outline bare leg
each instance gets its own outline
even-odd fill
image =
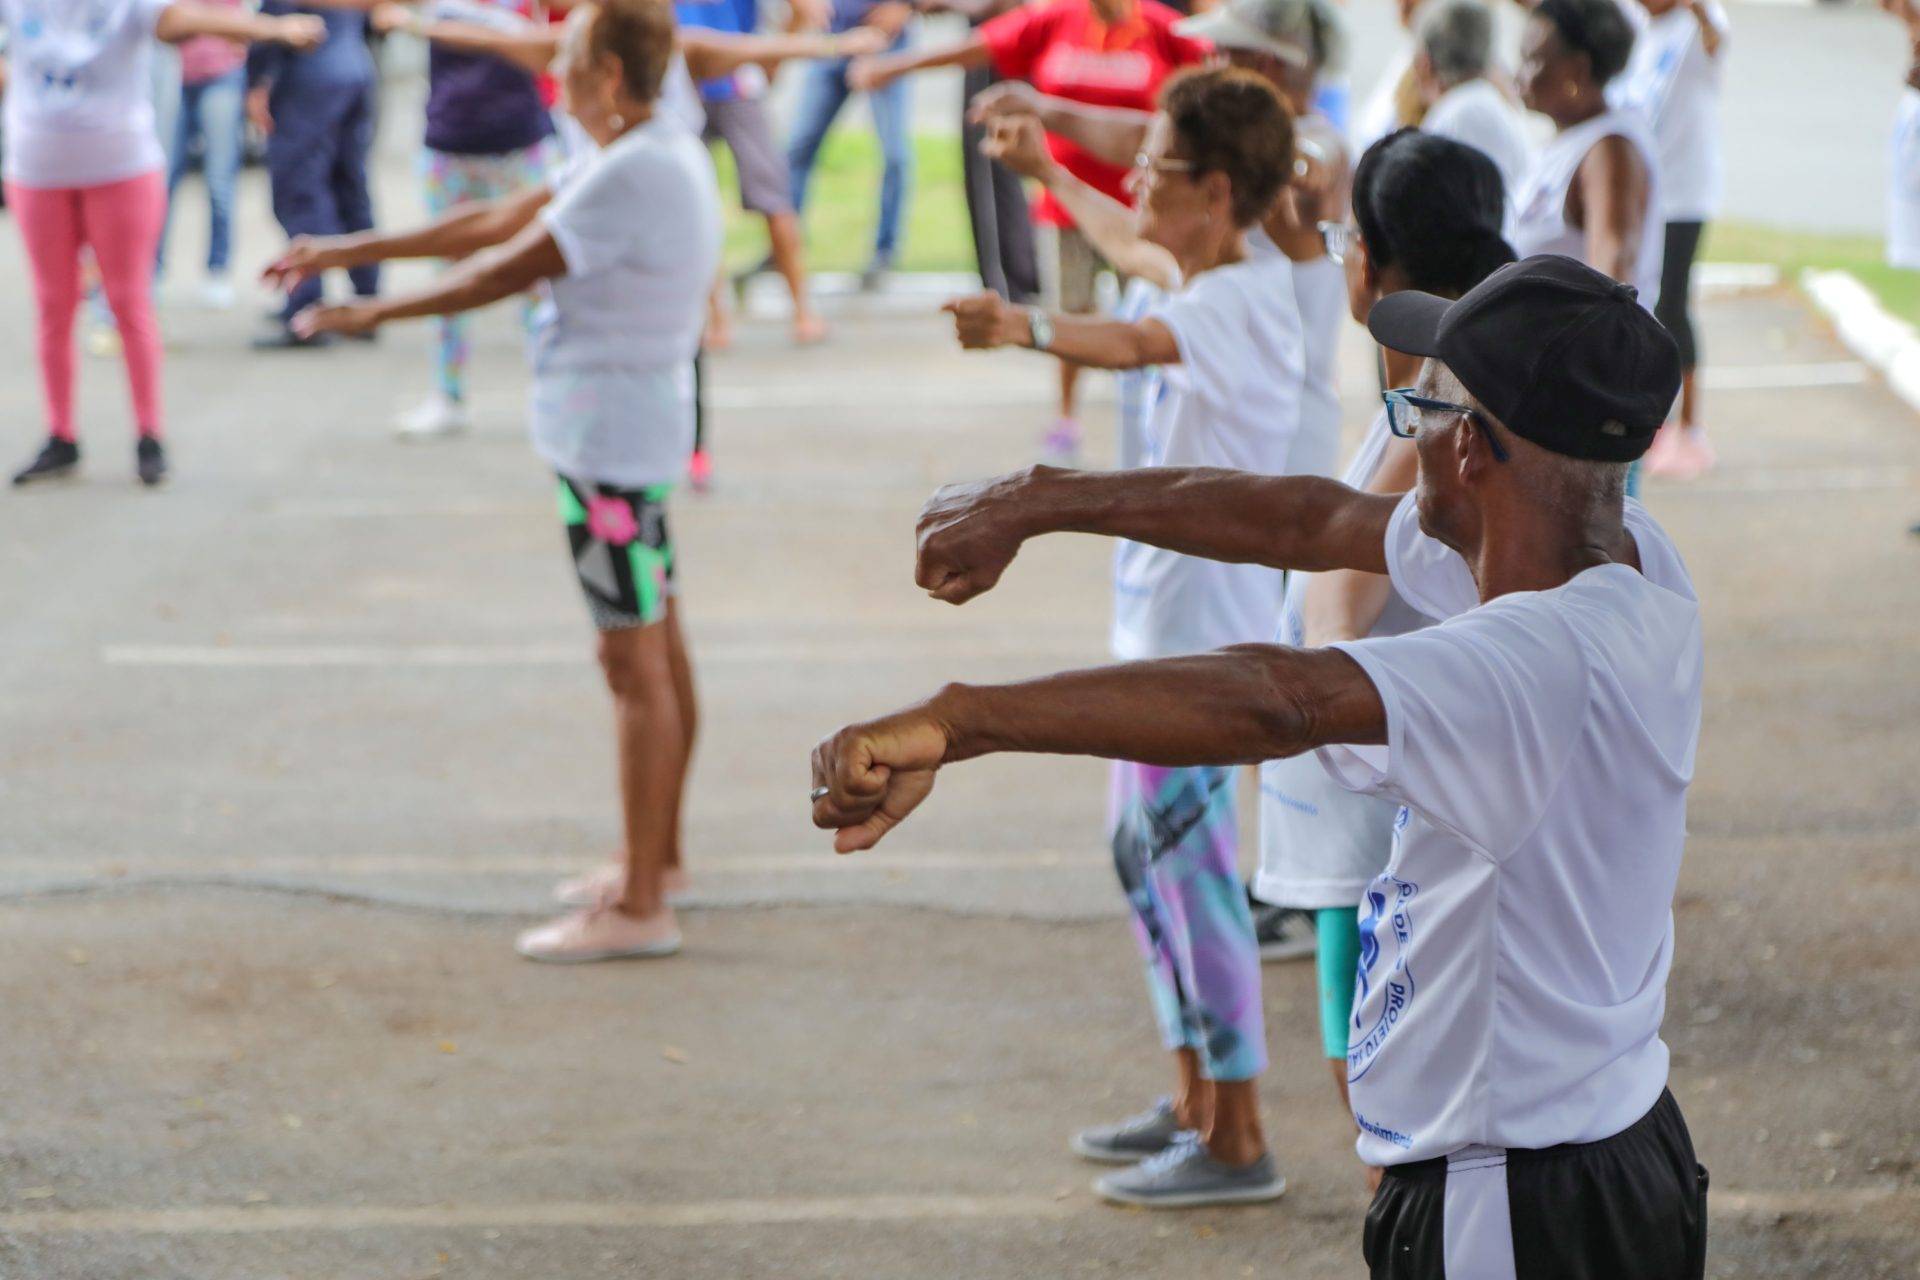
[[[704,351],[724,351],[732,345],[733,323],[726,296],[728,284],[724,269],[709,293],[707,323],[703,334],[701,346]]]
[[[1190,1048],[1174,1050],[1177,1082],[1173,1103],[1174,1116],[1181,1128],[1205,1133],[1213,1121],[1214,1085],[1202,1075],[1198,1052]]]
[[[1266,1145],[1260,1121],[1257,1080],[1212,1083],[1213,1113],[1211,1125],[1203,1131],[1207,1149],[1215,1159],[1234,1167],[1250,1166],[1266,1152]]]
[[[626,878],[616,909],[633,918],[672,924],[672,915],[664,900],[663,875],[672,858],[674,822],[686,776],[687,740],[674,679],[668,626],[663,624],[602,632],[600,658],[615,705],[619,776],[626,843]]]
[[[1694,428],[1698,422],[1698,404],[1695,369],[1689,368],[1683,371],[1683,382],[1679,408],[1678,423],[1684,429]]]
[[[671,843],[664,871],[664,888],[667,893],[679,892],[687,887],[687,874],[684,867],[682,832],[682,815],[686,773],[690,770],[698,729],[698,709],[695,682],[690,656],[679,620],[677,604],[670,601],[664,627],[667,633],[669,659],[676,701],[679,709],[683,752],[682,785],[676,790],[670,816]]]
[[[1076,395],[1077,383],[1081,370],[1081,366],[1071,361],[1059,360],[1060,378],[1060,417],[1070,420],[1076,417]]]
[[[792,335],[795,344],[806,345],[823,341],[827,335],[827,323],[814,309],[811,297],[805,255],[804,239],[797,214],[789,212],[767,216],[772,262],[785,281],[792,298],[793,310]]]

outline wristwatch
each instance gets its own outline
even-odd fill
[[[1050,315],[1039,307],[1028,307],[1027,312],[1030,330],[1032,350],[1045,351],[1049,349],[1054,337],[1054,326]]]

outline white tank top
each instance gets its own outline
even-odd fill
[[[1541,254],[1561,254],[1588,263],[1585,231],[1567,223],[1565,212],[1567,197],[1578,168],[1595,145],[1608,136],[1624,136],[1638,151],[1649,170],[1649,196],[1642,230],[1639,259],[1629,283],[1638,289],[1638,301],[1650,311],[1658,304],[1664,248],[1664,222],[1661,207],[1658,153],[1645,118],[1635,111],[1612,110],[1557,133],[1537,154],[1528,177],[1522,184],[1516,204],[1516,226],[1512,244],[1521,259]]]
[[[1342,415],[1338,381],[1338,342],[1348,314],[1345,270],[1323,255],[1312,260],[1291,262],[1294,295],[1303,328],[1305,373],[1301,403],[1299,430],[1289,450],[1287,474],[1332,476],[1338,463]],[[1245,233],[1249,258],[1284,257],[1283,252],[1258,222]]]

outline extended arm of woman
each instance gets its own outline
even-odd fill
[[[281,15],[258,14],[247,10],[219,7],[180,0],[162,11],[155,25],[154,37],[165,43],[178,43],[200,36],[217,36],[245,43],[278,43],[303,52],[317,47],[326,40],[326,25],[319,17],[301,14]]]
[[[1152,113],[1133,109],[1092,106],[1045,94],[1022,82],[1008,81],[990,87],[975,97],[967,112],[971,122],[978,124],[1025,116],[1037,119],[1042,129],[1074,144],[1098,159],[1117,166],[1130,166],[1143,145]]]
[[[804,32],[793,34],[734,34],[682,27],[678,37],[692,77],[699,81],[725,77],[746,66],[758,64],[769,71],[788,60],[854,58],[881,52],[891,41],[891,37],[874,26],[860,26],[839,34]]]
[[[453,50],[496,56],[534,75],[546,72],[557,55],[563,28],[552,26],[495,27],[479,23],[433,18],[400,4],[386,3],[374,8],[371,24],[380,32],[403,31]]]
[[[1132,322],[1061,313],[1046,313],[1053,332],[1044,350],[1049,354],[1078,364],[1107,369],[1128,369],[1181,362],[1181,354],[1172,333],[1165,324],[1153,318]],[[993,291],[984,292],[948,302],[942,309],[955,317],[956,334],[964,349],[983,350],[1006,346],[1037,348],[1032,309],[1012,304]]]
[[[418,229],[389,233],[373,231],[330,237],[297,237],[263,273],[263,281],[276,288],[287,288],[319,273],[399,259],[420,258],[460,259],[510,240],[530,227],[554,193],[544,186],[493,201],[464,203]]]
[[[955,66],[970,69],[989,66],[991,55],[984,39],[976,35],[956,45],[925,51],[904,51],[900,53],[857,58],[848,68],[847,79],[850,88],[860,92],[875,92],[909,74],[938,67]]]
[[[1640,257],[1647,204],[1652,195],[1647,166],[1631,142],[1617,134],[1601,139],[1580,163],[1578,189],[1572,222],[1583,229],[1587,243],[1587,261],[1596,269],[1622,283],[1632,283]]]
[[[532,222],[505,244],[475,254],[437,278],[431,285],[410,293],[342,305],[311,307],[294,318],[293,330],[304,339],[323,333],[365,333],[388,321],[451,314],[474,310],[522,293],[543,280],[565,275],[569,267],[556,241],[546,226]]]
[[[1040,122],[1034,116],[1005,116],[990,121],[980,149],[984,156],[999,161],[1019,175],[1039,181],[1064,206],[1078,228],[1122,275],[1143,278],[1165,291],[1178,287],[1179,266],[1169,251],[1138,236],[1133,210],[1075,177],[1051,158],[1046,148]]]

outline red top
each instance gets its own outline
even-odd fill
[[[1160,87],[1173,72],[1203,60],[1211,50],[1209,44],[1176,34],[1172,27],[1184,16],[1156,0],[1135,0],[1132,14],[1112,27],[1101,21],[1088,0],[1037,0],[984,23],[979,29],[999,76],[1027,81],[1042,93],[1092,105],[1151,111],[1157,108]],[[1106,163],[1067,140],[1047,134],[1049,153],[1077,178],[1126,204],[1132,204],[1123,187],[1128,168]],[[1073,221],[1051,194],[1043,192],[1034,208],[1037,221],[1069,228]]]
[[[536,83],[542,102],[551,110],[557,106],[560,96],[560,87],[555,77],[549,73],[544,73],[536,77]],[[569,16],[567,11],[548,10],[545,15],[547,23],[551,25],[563,25]]]

